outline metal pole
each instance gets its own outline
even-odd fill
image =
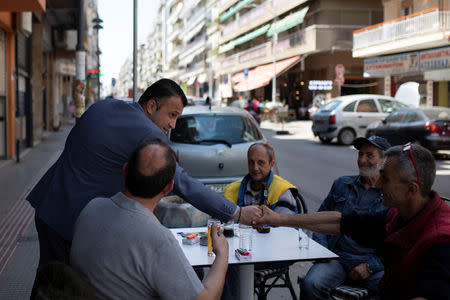
[[[272,102],[275,102],[276,96],[276,54],[275,49],[276,51],[277,37],[277,33],[274,33],[273,38],[273,60],[274,70],[272,82]],[[274,21],[275,23],[275,18]]]
[[[136,94],[137,90],[137,0],[134,0],[133,3],[133,100],[135,103],[138,99]]]
[[[273,49],[272,47],[273,55],[273,60],[274,70],[272,82],[272,102],[275,102],[276,96],[276,47],[278,36],[277,32],[274,32],[273,37]],[[277,17],[276,12],[274,5],[274,1],[272,1],[271,6],[271,8],[273,16],[273,26],[275,26],[276,21]]]
[[[100,55],[99,40],[99,32],[100,28],[98,29],[97,30],[97,58],[98,82],[98,96],[97,101],[99,101],[101,96],[101,90],[100,73]]]
[[[76,110],[75,115],[78,120],[84,112],[85,108],[85,82],[86,76],[85,72],[86,54],[84,47],[84,0],[78,0],[78,21],[77,34],[76,57],[76,75],[75,98],[75,104]]]

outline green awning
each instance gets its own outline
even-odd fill
[[[238,38],[234,40],[234,42],[235,46],[242,44],[259,36],[266,33],[269,29],[271,25],[270,24],[266,24],[266,25],[257,29]]]
[[[244,7],[249,4],[253,2],[253,0],[242,0],[220,16],[220,22],[223,22],[232,16]]]
[[[304,19],[309,7],[306,7],[274,23],[268,31],[267,34],[269,37],[276,33],[279,33],[289,29],[299,24],[303,23]]]
[[[219,55],[220,54],[231,50],[235,47],[235,42],[233,41],[235,40],[231,41],[226,44],[220,46],[218,50]]]

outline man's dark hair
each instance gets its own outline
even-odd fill
[[[247,157],[251,149],[256,148],[254,147],[260,146],[264,147],[269,158],[269,162],[272,162],[274,157],[274,151],[272,146],[266,143],[263,143],[259,142],[251,145],[248,149],[247,155]]]
[[[418,171],[420,178],[420,191],[422,196],[427,197],[431,191],[431,188],[434,182],[436,174],[436,167],[433,155],[428,149],[416,144],[411,144],[411,151],[417,166]],[[385,153],[386,158],[397,157],[397,168],[399,172],[400,179],[404,182],[417,181],[417,173],[408,152],[403,150],[404,146],[395,146],[388,149]]]
[[[126,178],[125,181],[125,185],[127,189],[132,195],[143,198],[152,198],[161,192],[168,183],[173,179],[176,167],[176,161],[169,147],[160,141],[147,141],[138,146],[132,153],[128,161]],[[165,149],[165,164],[160,169],[152,169],[150,175],[145,175],[140,171],[141,159],[141,153],[144,148],[151,145],[157,145]]]
[[[172,96],[180,97],[184,108],[187,104],[187,99],[183,91],[179,85],[171,79],[164,78],[157,81],[148,87],[139,99],[138,103],[142,106],[151,99],[155,100],[157,105],[157,109],[159,109],[167,98],[174,97]]]

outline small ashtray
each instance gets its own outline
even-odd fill
[[[201,235],[199,239],[200,239],[200,245],[203,246],[208,246],[208,236],[206,235]]]

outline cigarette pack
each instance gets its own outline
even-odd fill
[[[251,261],[252,259],[251,253],[250,252],[246,252],[244,253],[238,249],[235,250],[235,255],[238,260],[243,261]]]
[[[198,243],[200,240],[198,236],[197,237],[188,239],[189,238],[184,238],[182,239],[182,243],[188,245],[192,245]]]

